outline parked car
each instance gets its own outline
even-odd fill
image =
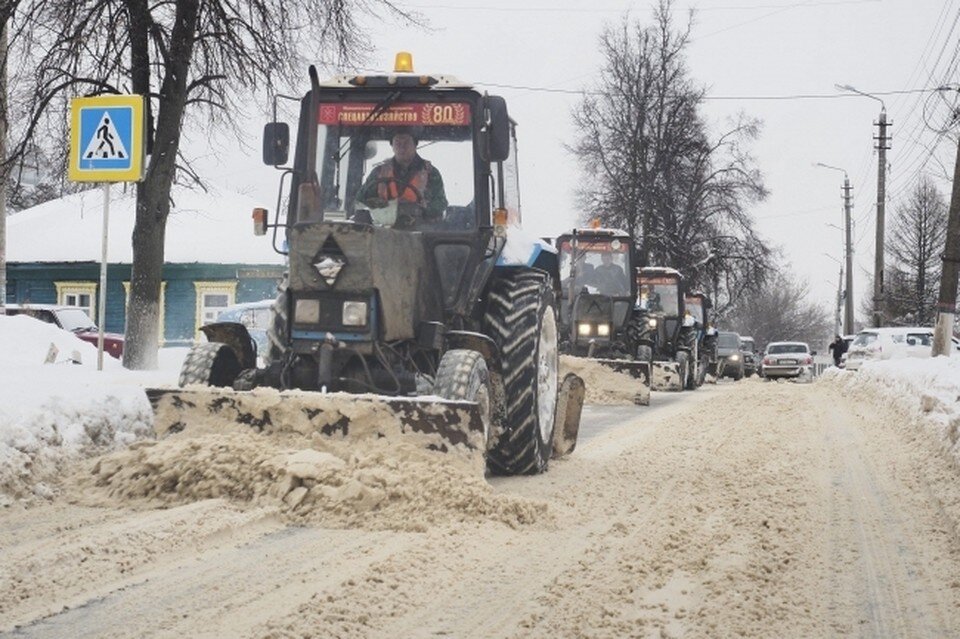
[[[738,333],[726,331],[719,331],[717,335],[716,348],[718,378],[728,377],[738,381],[744,377],[744,364],[741,350],[741,341]]]
[[[740,336],[741,346],[741,356],[743,363],[744,375],[748,377],[759,373],[759,357],[756,352],[755,342],[753,338],[749,336]]]
[[[274,299],[267,299],[254,302],[238,304],[224,308],[217,316],[217,322],[236,322],[244,325],[256,344],[257,359],[259,367],[265,367],[269,346],[267,331],[271,324],[273,317],[271,309]]]
[[[857,371],[865,361],[911,358],[924,358],[931,357],[934,329],[930,327],[883,327],[864,329],[858,333],[840,363],[848,370]],[[955,351],[960,351],[960,340],[952,338]]]
[[[73,333],[80,339],[96,346],[98,342],[99,329],[83,308],[59,305],[39,304],[6,304],[4,313],[9,316],[20,315],[26,315],[42,321],[56,325],[62,329]],[[124,335],[104,332],[104,352],[118,359],[122,357],[124,345]]]
[[[802,374],[812,378],[813,368],[813,356],[817,353],[811,350],[806,342],[782,341],[768,344],[761,363],[763,377],[767,379],[800,377]]]

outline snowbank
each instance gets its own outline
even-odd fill
[[[50,490],[45,480],[56,474],[66,460],[126,446],[135,441],[152,435],[152,412],[143,391],[144,384],[169,383],[176,376],[169,369],[145,373],[125,370],[117,359],[104,355],[104,371],[97,371],[97,351],[94,346],[53,325],[24,316],[0,317],[0,395],[0,506],[14,499],[35,496],[49,496]],[[185,348],[175,353],[164,353],[162,362],[177,372]]]
[[[960,357],[941,357],[927,359],[905,359],[865,362],[859,371],[853,372],[833,368],[827,369],[821,377],[821,383],[834,383],[846,389],[850,398],[864,397],[867,390],[872,401],[891,404],[916,418],[920,424],[932,431],[956,463],[960,464]]]

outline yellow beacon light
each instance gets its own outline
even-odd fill
[[[412,53],[401,51],[396,54],[394,71],[398,73],[412,73],[413,71]]]

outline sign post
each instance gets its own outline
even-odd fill
[[[87,98],[74,98],[71,103],[70,155],[68,177],[73,182],[103,182],[103,216],[101,262],[98,301],[98,370],[102,370],[106,302],[108,229],[110,186],[111,182],[133,182],[142,180],[145,161],[145,136],[144,97],[139,95],[107,95]]]

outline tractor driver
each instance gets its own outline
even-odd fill
[[[594,269],[593,275],[593,279],[600,292],[605,295],[625,295],[629,294],[629,286],[627,278],[622,268],[618,265],[613,263],[613,255],[609,252],[603,252],[601,255],[601,264]]]
[[[419,156],[417,152],[418,139],[412,133],[400,131],[394,134],[391,139],[394,157],[379,164],[370,173],[358,192],[356,199],[358,203],[371,209],[385,209],[394,201],[396,205],[396,219],[388,221],[396,228],[411,229],[421,222],[440,222],[448,204],[445,194],[442,178],[438,170],[428,161]]]

